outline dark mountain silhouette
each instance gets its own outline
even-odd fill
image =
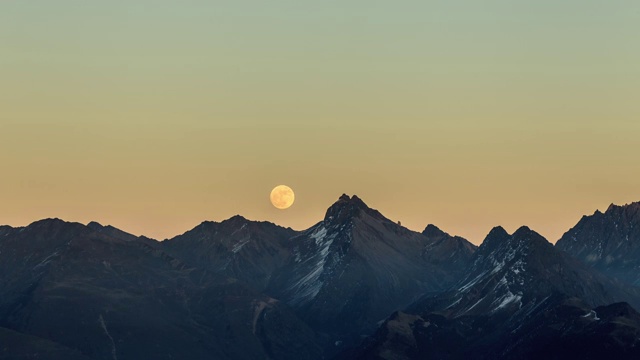
[[[510,234],[496,226],[479,248],[430,224],[419,234],[389,220],[355,196],[343,195],[328,209],[323,220],[303,232],[237,216],[221,222],[205,222],[180,236],[161,242],[94,222],[85,225],[54,219],[41,220],[21,229],[0,225],[0,358],[5,359],[325,359],[336,356],[346,359],[495,359],[638,358],[640,317],[632,306],[640,306],[640,289],[630,284],[637,283],[638,203],[585,217],[554,246],[525,226]]]
[[[402,313],[396,313],[383,324],[376,334],[355,351],[346,353],[345,357],[372,358],[401,358],[414,359],[428,357],[443,359],[538,359],[540,342],[550,341],[549,334],[575,337],[578,343],[587,342],[587,335],[592,329],[587,322],[575,322],[583,317],[587,319],[593,307],[624,301],[640,302],[637,290],[630,290],[584,265],[555,248],[540,235],[524,226],[511,235],[498,226],[493,229],[475,253],[473,264],[469,267],[467,276],[450,291],[434,296],[428,296],[415,303]],[[609,326],[599,322],[595,327],[604,337],[617,335]],[[632,350],[637,341],[626,337],[618,349],[624,353]],[[569,327],[575,332],[541,331],[539,326]],[[635,314],[629,318],[634,334],[638,323]],[[582,310],[568,311],[565,307],[570,303]],[[570,299],[578,299],[578,306]]]
[[[275,274],[270,286],[269,293],[291,305],[301,317],[316,330],[328,334],[333,344],[346,344],[356,340],[373,329],[375,325],[393,311],[409,304],[425,292],[440,291],[459,280],[466,260],[474,250],[473,245],[459,246],[450,243],[467,242],[462,239],[443,238],[433,239],[419,233],[411,231],[389,220],[377,211],[370,208],[358,197],[344,195],[328,209],[323,221],[291,239],[293,254],[286,265]],[[432,253],[445,255],[450,261],[446,263],[433,260]],[[446,252],[450,248],[457,251]]]
[[[612,204],[605,213],[597,211],[592,216],[585,216],[556,243],[556,247],[581,260],[587,264],[604,273],[632,285],[640,286],[640,201],[624,206],[617,206]]]
[[[328,209],[324,220],[306,231],[297,232],[266,222],[250,221],[238,216],[220,223],[206,222],[182,235],[162,243],[162,248],[185,263],[239,279],[256,289],[281,300],[293,308],[310,326],[324,334],[325,343],[333,347],[338,344],[357,340],[392,312],[409,304],[426,291],[440,291],[460,279],[475,247],[464,239],[443,234],[426,236],[409,230],[389,220],[377,211],[370,208],[358,197],[344,195]]]
[[[314,332],[277,300],[255,292],[236,280],[191,267],[142,241],[116,239],[83,225],[53,219],[37,222],[25,228],[7,231],[0,240],[0,326],[23,334],[42,338],[81,352],[85,356],[96,359],[180,358],[185,359],[212,358],[231,359],[284,358],[318,358],[321,349],[316,345]]]
[[[248,284],[258,291],[263,291],[267,286],[275,270],[282,267],[291,254],[291,238],[298,233],[290,228],[284,228],[268,222],[262,222],[250,221],[238,215],[222,222],[205,222],[184,234],[160,243],[161,247],[169,253],[191,265],[217,273],[236,278]]]

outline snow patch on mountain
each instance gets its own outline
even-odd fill
[[[246,238],[241,240],[233,246],[231,251],[235,254],[239,252],[250,240],[250,236]]]
[[[590,312],[582,316],[583,318],[587,318],[595,321],[599,321],[600,319],[597,315],[597,313],[593,310],[590,311]]]
[[[295,260],[310,268],[307,273],[290,286],[289,290],[293,291],[294,295],[291,300],[291,304],[297,304],[302,303],[314,298],[318,294],[322,287],[323,283],[321,276],[325,269],[330,248],[336,236],[336,233],[327,236],[328,229],[323,224],[313,231],[309,237],[314,240],[314,243],[317,248],[314,254],[306,259],[302,259],[299,251],[294,252]]]
[[[477,283],[482,279],[483,279],[487,272],[483,272],[471,280],[465,283],[460,287],[457,289],[461,292],[466,292]]]
[[[521,301],[522,297],[522,295],[518,294],[514,294],[510,291],[508,290],[505,295],[502,296],[495,301],[494,300],[494,304],[500,301],[500,302],[497,306],[493,308],[493,312],[497,311],[507,306],[512,303],[518,302],[520,307],[522,305]]]

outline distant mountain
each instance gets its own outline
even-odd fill
[[[385,322],[375,335],[354,353],[348,353],[348,357],[414,359],[431,357],[441,359],[535,359],[536,348],[551,331],[536,332],[537,325],[566,327],[573,326],[579,317],[593,317],[590,311],[575,311],[566,313],[563,308],[570,299],[578,299],[581,310],[624,300],[640,304],[640,297],[638,291],[628,289],[598,273],[556,249],[540,235],[525,227],[519,229],[511,236],[503,228],[498,227],[493,229],[473,256],[474,260],[468,271],[468,275],[451,291],[433,296],[426,296],[411,306],[403,313],[397,313]],[[578,341],[585,341],[592,328],[572,328]],[[628,340],[617,350],[626,351],[632,348],[637,341]],[[599,323],[596,330],[610,337],[616,334],[606,332],[609,328]],[[520,347],[526,340],[531,346]],[[633,315],[631,321],[636,325]],[[549,314],[556,314],[551,319]]]
[[[236,278],[248,284],[258,291],[263,291],[267,286],[273,273],[284,265],[287,260],[291,255],[291,238],[298,233],[290,228],[284,228],[268,222],[262,222],[250,221],[240,216],[235,216],[222,222],[205,222],[184,234],[160,243],[161,247],[173,256],[193,266]]]
[[[475,247],[461,238],[452,238],[446,235],[428,236],[409,230],[389,220],[377,211],[370,208],[358,197],[344,195],[327,210],[323,221],[291,239],[293,255],[289,259],[287,264],[276,272],[267,292],[289,304],[313,328],[328,335],[332,343],[339,344],[355,341],[394,311],[408,305],[426,292],[440,291],[458,281],[466,264]],[[435,260],[435,256],[443,256],[447,261]]]
[[[63,348],[76,350],[84,356],[95,359],[259,359],[318,359],[321,349],[316,343],[314,332],[286,307],[277,300],[256,292],[234,279],[191,267],[143,241],[115,238],[83,225],[50,218],[19,229],[3,229],[0,246],[0,326],[14,332],[0,334],[4,338],[16,338],[16,333],[48,340]]]
[[[629,205],[621,206],[612,205],[603,213],[597,210],[592,216],[585,216],[556,243],[556,247],[577,258],[604,273],[627,283],[640,286],[640,201]]]

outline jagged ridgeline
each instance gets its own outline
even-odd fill
[[[343,195],[327,210],[324,219],[305,231],[297,231],[267,222],[250,221],[238,215],[221,222],[205,222],[178,237],[160,242],[94,222],[86,225],[53,219],[43,220],[20,229],[0,225],[0,359],[262,359],[495,359],[640,358],[640,317],[634,309],[640,305],[638,282],[640,235],[638,203],[607,210],[584,218],[554,246],[534,231],[524,226],[512,234],[497,226],[478,248],[461,237],[452,236],[430,224],[422,233],[411,231],[370,208],[359,197]]]

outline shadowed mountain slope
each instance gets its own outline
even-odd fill
[[[511,235],[499,227],[493,229],[473,256],[474,260],[468,271],[468,275],[457,285],[455,290],[434,296],[427,296],[409,307],[404,313],[396,313],[384,323],[374,336],[370,338],[358,349],[344,354],[345,358],[396,358],[417,359],[421,358],[456,359],[533,359],[545,352],[538,347],[552,342],[553,335],[580,344],[587,344],[593,331],[608,339],[607,344],[615,343],[616,332],[607,324],[600,322],[593,326],[587,321],[594,307],[606,305],[618,301],[631,301],[638,305],[640,298],[637,291],[631,290],[591,269],[556,249],[541,236],[524,226]],[[637,341],[626,336],[615,350],[624,354],[633,353]],[[633,314],[627,316],[632,323],[630,333],[635,335],[637,318]],[[573,329],[565,331],[550,331],[554,328]],[[556,341],[553,346],[561,346]]]
[[[253,291],[236,280],[191,267],[142,241],[116,239],[80,224],[68,223],[55,219],[36,222],[25,228],[9,231],[0,240],[0,326],[25,334],[49,340],[68,348],[77,350],[84,356],[95,359],[186,358],[252,359],[261,358],[283,359],[318,358],[321,349],[316,345],[314,332],[277,300]]]
[[[640,287],[640,201],[629,205],[621,206],[611,205],[605,213],[597,211],[592,216],[585,216],[556,243],[556,247],[577,258],[601,272],[625,282]]]
[[[220,222],[204,222],[186,233],[169,240],[161,242],[160,246],[170,254],[193,266],[236,278],[248,284],[258,291],[263,291],[267,286],[275,270],[282,267],[291,254],[291,247],[289,239],[298,234],[293,229],[281,227],[271,223],[251,221],[239,216],[235,216],[227,220]]]
[[[396,310],[405,307],[425,292],[442,291],[460,279],[467,261],[475,249],[473,245],[459,245],[466,240],[444,236],[435,238],[411,231],[389,220],[377,211],[370,208],[358,197],[344,195],[329,208],[323,221],[291,239],[292,255],[285,266],[275,274],[268,291],[274,296],[288,303],[314,328],[327,334],[333,343],[350,343],[373,329],[374,325]],[[446,257],[449,261],[439,261],[434,258],[441,255]]]

